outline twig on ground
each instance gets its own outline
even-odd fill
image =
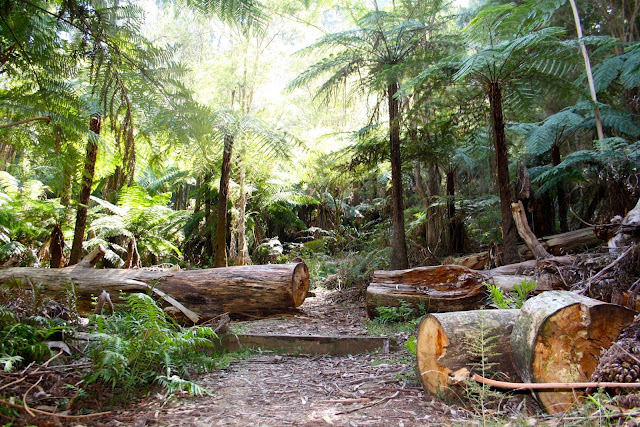
[[[339,415],[346,414],[358,411],[362,409],[363,409],[381,404],[392,399],[393,399],[399,395],[399,391],[397,392],[396,392],[391,396],[383,398],[370,404],[359,407],[344,411],[338,412],[334,415]]]
[[[12,382],[2,386],[0,386],[0,390],[4,389],[21,382],[25,380],[26,378],[27,377],[22,377]]]
[[[30,391],[34,388],[42,381],[43,377],[41,376],[36,383],[35,383],[24,393],[23,398],[23,406],[26,412],[33,417],[35,417],[35,415],[30,409],[27,403],[27,397]]]

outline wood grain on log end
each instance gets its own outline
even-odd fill
[[[566,291],[549,291],[527,301],[522,309],[515,326],[511,341],[516,368],[523,381],[539,383],[583,382],[588,381],[595,369],[603,350],[608,348],[619,334],[621,330],[633,320],[634,312],[621,306],[606,303]],[[543,409],[551,414],[560,413],[569,409],[583,393],[576,391],[542,391],[535,394]]]
[[[292,293],[294,305],[296,307],[300,306],[304,301],[308,294],[310,286],[310,278],[309,271],[307,266],[304,262],[300,262],[295,265],[292,276]]]

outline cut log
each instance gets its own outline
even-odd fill
[[[523,305],[512,333],[511,342],[515,367],[523,382],[548,383],[587,382],[595,369],[603,350],[609,347],[625,326],[632,322],[634,315],[633,311],[621,306],[606,303],[566,291],[548,291],[529,300]],[[567,391],[536,391],[536,396],[543,409],[551,414],[563,412],[570,408],[583,393],[577,390]]]
[[[114,303],[120,302],[120,290],[126,293],[154,291],[166,300],[173,299],[178,302],[177,307],[181,304],[197,314],[199,321],[207,320],[223,312],[238,313],[257,311],[275,311],[297,307],[303,303],[309,290],[309,274],[307,266],[303,263],[243,266],[212,269],[171,271],[152,271],[140,269],[93,269],[92,267],[103,254],[103,249],[99,248],[75,266],[53,269],[19,267],[0,270],[0,283],[8,283],[17,280],[41,284],[46,292],[63,296],[69,286],[73,282],[77,296],[78,309],[83,314],[92,312],[91,297],[100,295],[103,290],[109,292]]]
[[[469,310],[484,306],[487,295],[486,286],[483,282],[485,277],[481,274],[465,267],[452,265],[430,267],[420,267],[412,269],[388,271],[375,271],[372,283],[367,287],[366,296],[366,305],[369,316],[373,318],[377,315],[376,307],[398,307],[404,304],[412,308],[415,312],[424,311],[430,313]]]
[[[510,343],[511,332],[519,310],[479,310],[450,313],[427,314],[420,323],[417,336],[417,366],[420,380],[425,390],[433,394],[449,396],[454,396],[460,392],[458,378],[466,379],[472,371],[482,373],[481,359],[472,348],[480,343],[484,334],[487,352],[492,354],[485,361],[485,376],[494,373],[493,377],[505,380],[515,380],[517,376],[512,359]]]
[[[513,291],[515,286],[526,280],[535,283],[537,292],[548,290],[565,288],[565,284],[560,276],[546,271],[550,264],[569,265],[575,260],[572,256],[549,258],[541,264],[534,260],[500,267],[491,270],[477,271],[461,266],[449,265],[426,267],[394,271],[374,271],[373,281],[368,287],[366,293],[367,312],[373,319],[377,314],[377,307],[391,307],[410,306],[417,314],[423,311],[430,313],[471,310],[483,307],[487,296],[486,283],[490,283],[507,292]]]

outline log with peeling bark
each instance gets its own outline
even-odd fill
[[[550,291],[541,294],[529,300],[524,304],[516,321],[511,338],[514,364],[522,382],[550,383],[587,382],[595,369],[602,351],[610,346],[625,326],[632,322],[634,315],[633,311],[621,306],[606,303],[566,291]],[[543,409],[551,414],[563,412],[570,408],[583,393],[577,390],[565,391],[551,390],[535,392],[536,396]]]
[[[75,289],[80,313],[91,313],[92,296],[100,295],[103,290],[109,292],[114,303],[119,303],[120,291],[127,293],[152,291],[181,311],[194,322],[207,320],[223,312],[238,313],[257,311],[274,311],[298,307],[306,298],[309,288],[309,274],[307,266],[303,262],[287,264],[243,266],[211,269],[172,271],[154,271],[139,269],[93,269],[93,265],[104,255],[104,250],[100,247],[75,266],[55,269],[21,267],[0,269],[0,283],[9,283],[17,280],[41,284],[46,292],[63,296],[72,282]]]
[[[486,301],[487,293],[486,283],[490,283],[507,292],[513,291],[515,286],[520,284],[525,280],[535,283],[537,292],[555,289],[563,289],[565,285],[561,277],[557,274],[547,272],[545,266],[571,264],[574,259],[570,256],[549,258],[540,264],[534,260],[481,271],[473,270],[463,266],[451,265],[434,266],[392,271],[375,271],[372,282],[366,290],[366,301],[367,311],[370,317],[378,316],[377,307],[393,307],[408,306],[416,312],[424,311],[430,313],[471,310],[483,307]]]
[[[430,313],[469,310],[484,306],[487,296],[487,290],[484,282],[485,276],[473,270],[461,266],[445,265],[446,266],[420,267],[406,270],[374,271],[373,281],[366,289],[366,305],[369,316],[373,318],[378,315],[377,307],[399,307],[404,304],[412,308],[415,312],[424,311]]]
[[[417,337],[417,366],[419,377],[424,389],[430,393],[452,397],[462,393],[463,381],[473,372],[482,373],[482,368],[479,364],[481,359],[476,352],[484,339],[486,353],[490,354],[486,361],[484,375],[499,379],[512,381],[518,378],[513,363],[510,342],[511,333],[519,310],[510,309],[508,310],[480,310],[451,313],[438,313],[426,315],[419,325]]]

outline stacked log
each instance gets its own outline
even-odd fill
[[[526,302],[521,310],[480,310],[452,313],[429,314],[421,321],[417,336],[417,364],[420,380],[425,390],[433,394],[449,396],[458,394],[459,385],[473,374],[480,374],[487,377],[487,372],[494,372],[492,377],[503,381],[544,384],[553,383],[536,390],[535,395],[543,409],[551,414],[563,412],[570,408],[583,393],[579,388],[573,389],[566,387],[566,383],[585,383],[595,370],[603,350],[609,347],[623,329],[633,321],[634,312],[624,307],[606,303],[566,291],[550,291],[541,294]],[[479,358],[478,343],[484,343],[486,359]]]
[[[433,313],[471,310],[481,308],[485,305],[487,298],[486,283],[490,283],[507,292],[511,291],[524,280],[535,281],[537,292],[562,288],[566,285],[558,274],[542,273],[532,275],[534,270],[543,270],[548,264],[561,265],[572,264],[573,257],[553,257],[539,263],[534,260],[483,271],[476,271],[463,266],[453,265],[444,265],[393,271],[375,271],[372,282],[366,290],[366,304],[369,317],[377,316],[377,307],[399,307],[403,304],[422,314],[422,312]]]

